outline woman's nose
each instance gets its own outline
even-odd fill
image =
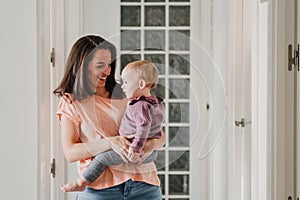
[[[109,66],[105,69],[104,74],[106,75],[110,75],[111,69],[111,67]]]

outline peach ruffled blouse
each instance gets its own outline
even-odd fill
[[[81,140],[83,143],[98,140],[104,137],[116,136],[118,133],[120,123],[128,102],[127,99],[116,100],[108,99],[96,96],[92,96],[82,101],[72,101],[71,95],[67,95],[67,97],[61,98],[58,109],[57,114],[59,121],[61,120],[61,116],[64,115],[74,123]],[[130,179],[134,181],[140,181],[159,186],[160,184],[155,164],[152,161],[151,163],[138,165],[128,164],[124,164],[107,167],[105,170],[97,180],[88,186],[97,189],[103,189],[118,185]],[[91,162],[92,158],[78,161],[78,173],[81,175]]]

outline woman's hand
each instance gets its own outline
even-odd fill
[[[128,150],[131,143],[129,142],[127,138],[129,138],[132,136],[116,136],[114,137],[107,137],[107,138],[110,143],[111,149],[120,155],[123,161],[127,163],[128,161],[127,157],[128,153]]]
[[[143,148],[143,150],[145,154],[150,153],[151,153],[155,150],[159,150],[162,149],[165,144],[166,139],[165,137],[165,133],[162,129],[161,131],[161,137],[157,139],[151,139],[146,142]]]
[[[129,162],[134,163],[140,163],[142,162],[140,156],[142,152],[140,153],[136,151],[132,148],[129,148],[129,151],[127,157]]]
[[[128,152],[128,147],[130,143],[125,136],[108,137],[94,141],[82,143],[81,139],[76,128],[75,124],[71,121],[64,115],[62,115],[61,124],[61,142],[65,157],[67,161],[72,162],[89,158],[96,156],[98,154],[106,151],[112,149],[119,154],[125,162],[127,161],[126,157]]]
[[[158,150],[162,148],[163,148],[164,145],[166,140],[165,135],[165,133],[162,129],[161,131],[161,138],[157,139],[151,139],[146,142],[143,148],[143,153],[140,154],[140,161],[136,164],[141,164],[154,150]]]

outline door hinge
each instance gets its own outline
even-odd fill
[[[50,171],[52,175],[53,178],[55,178],[56,172],[56,168],[55,159],[52,159],[51,166],[51,170]]]
[[[50,62],[52,65],[52,67],[55,67],[55,48],[52,48],[51,52],[50,53]]]
[[[297,49],[296,47],[294,51],[293,49],[293,45],[291,44],[289,44],[288,47],[288,70],[291,71],[292,71],[293,67],[293,65],[297,66],[297,70],[299,71],[299,44],[297,45]]]

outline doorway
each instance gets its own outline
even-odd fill
[[[78,37],[89,34],[97,34],[106,38],[117,46],[118,58],[118,67],[116,76],[118,77],[122,69],[128,62],[139,59],[145,59],[150,60],[156,64],[160,73],[158,86],[154,92],[165,100],[166,116],[164,127],[167,139],[165,148],[159,152],[156,164],[161,182],[162,195],[164,200],[179,199],[209,199],[210,193],[206,188],[211,188],[208,181],[209,176],[206,172],[214,172],[210,168],[212,158],[198,159],[199,147],[204,136],[208,127],[208,116],[211,109],[207,109],[207,105],[212,107],[207,87],[201,73],[203,66],[199,66],[198,57],[204,57],[208,68],[214,68],[213,63],[210,58],[201,47],[201,43],[210,44],[209,37],[203,38],[210,34],[210,28],[202,30],[200,25],[205,22],[207,26],[211,26],[209,12],[196,12],[197,8],[204,10],[203,5],[211,10],[209,2],[204,0],[205,4],[195,0],[189,1],[173,1],[121,0],[106,1],[88,0],[66,1],[66,44],[66,52]],[[67,180],[73,180],[76,176],[75,166],[67,165]],[[73,194],[67,194],[67,199],[73,199]],[[109,15],[109,24],[106,22]],[[224,170],[224,174],[226,174],[226,167]]]
[[[220,106],[222,111],[226,110],[226,100],[228,89],[235,91],[234,87],[227,87],[228,74],[233,75],[232,71],[227,71],[227,55],[223,52],[228,50],[226,42],[227,36],[227,9],[223,8],[228,6],[226,1],[215,1],[213,5],[210,0],[201,1],[193,0],[180,2],[176,0],[162,1],[122,1],[116,0],[101,2],[101,7],[110,8],[103,10],[102,14],[109,16],[109,10],[113,10],[115,14],[110,18],[112,26],[103,30],[107,23],[100,20],[99,16],[91,16],[98,13],[97,7],[92,5],[93,1],[73,0],[59,1],[53,0],[51,5],[53,9],[53,44],[56,48],[56,68],[51,69],[52,83],[51,87],[55,85],[62,75],[64,63],[71,45],[80,36],[87,34],[101,34],[116,44],[121,52],[121,37],[117,37],[121,29],[141,30],[141,44],[145,43],[148,35],[151,39],[151,34],[160,34],[164,31],[165,47],[172,51],[171,54],[158,50],[153,52],[149,50],[144,54],[137,52],[131,53],[135,55],[140,53],[141,58],[164,57],[165,64],[169,64],[171,60],[180,64],[180,58],[184,63],[190,55],[190,72],[177,70],[184,74],[170,74],[170,70],[162,72],[161,81],[165,83],[164,93],[169,104],[169,108],[176,112],[176,107],[180,107],[180,111],[184,116],[183,121],[170,120],[166,126],[168,143],[167,148],[161,153],[160,162],[169,164],[168,160],[173,159],[174,152],[182,152],[182,156],[170,165],[164,165],[165,169],[159,172],[164,188],[164,199],[218,199],[229,198],[229,187],[233,188],[243,182],[245,188],[239,187],[236,199],[243,195],[243,191],[247,190],[245,200],[249,197],[251,188],[250,149],[249,136],[237,138],[233,133],[243,134],[243,129],[235,125],[235,121],[242,123],[242,118],[246,119],[248,124],[251,115],[246,116],[242,112],[232,113],[231,118],[226,119],[223,125],[224,113],[218,117],[222,128],[213,125],[207,141],[203,142],[207,132],[195,131],[200,127],[205,130],[209,129],[213,110]],[[186,9],[190,7],[190,26],[186,25],[171,27],[167,19],[165,27],[148,27],[144,29],[135,27],[120,27],[120,18],[122,11],[122,6],[140,7],[141,11],[158,7],[164,7],[166,13],[170,14],[170,10],[181,11],[177,7]],[[52,142],[54,151],[52,151],[54,157],[59,158],[55,164],[60,168],[57,176],[53,180],[53,191],[52,199],[73,199],[72,193],[65,195],[56,190],[59,183],[77,178],[75,166],[67,164],[68,168],[64,170],[65,165],[58,144],[59,129],[57,123],[52,134],[56,135],[56,141]],[[250,1],[244,1],[244,5],[238,1],[232,1],[236,7],[235,19],[238,23],[239,31],[244,30],[247,21],[251,15],[246,8]],[[250,50],[247,44],[248,40],[244,40],[238,32],[239,45],[235,47],[235,52],[241,51],[239,44],[244,43],[243,49],[244,61],[240,60],[235,63],[236,69],[242,64],[248,68],[242,72],[244,77],[250,78],[247,74],[251,68],[249,64],[248,55]],[[234,183],[230,182],[232,177],[228,177],[227,149],[228,139],[235,138],[234,148],[230,149],[232,162],[236,157],[239,164],[235,166],[236,171]],[[167,90],[171,87],[177,88],[179,83],[175,83],[179,78],[182,83],[190,81],[190,97],[179,92],[172,94]],[[182,34],[191,36],[194,41],[189,43],[191,49],[176,49],[177,37]],[[201,56],[193,52],[194,46],[203,46],[202,54],[205,58],[209,67],[203,68],[196,63]],[[179,146],[186,143],[186,138],[179,135],[189,134],[188,146]],[[247,20],[243,21],[243,14],[238,12],[241,7],[246,14]],[[228,133],[227,124],[238,130]],[[57,103],[53,98],[52,110],[54,114]],[[215,69],[217,63],[217,71],[208,76],[210,68]],[[242,87],[248,91],[249,84],[241,83]],[[243,105],[248,105],[249,96],[243,100]],[[202,73],[207,75],[205,79],[199,75],[199,68]],[[170,184],[172,180],[179,183],[175,187]],[[220,76],[223,81],[224,85],[218,83]],[[235,111],[237,104],[229,108]],[[178,129],[181,133],[173,137],[171,133],[179,133]],[[52,126],[56,123],[55,117],[53,117]],[[244,32],[249,38],[251,32]],[[100,27],[100,31],[95,30],[94,27]],[[243,93],[238,93],[239,97],[243,97]],[[188,168],[183,164],[188,162]],[[89,9],[96,9],[91,13]],[[207,87],[210,83],[214,87]],[[174,95],[180,97],[175,100]],[[183,44],[181,48],[187,48]],[[242,82],[245,79],[237,79]],[[251,130],[249,125],[247,131]],[[240,150],[244,154],[239,154]]]

